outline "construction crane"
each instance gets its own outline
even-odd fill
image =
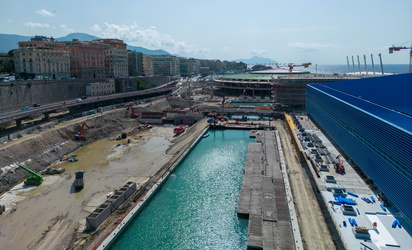
[[[304,63],[300,65],[296,65],[292,63],[290,63],[288,64],[289,70],[289,75],[291,75],[294,67],[304,67],[306,68],[312,64],[310,63]]]
[[[403,49],[410,49],[410,56],[409,69],[409,73],[412,73],[412,45],[411,47],[399,46],[394,46],[394,45],[391,47],[389,47],[389,53],[391,54],[395,51],[399,51]]]
[[[74,135],[74,139],[77,140],[86,140],[86,139],[83,133],[84,127],[90,128],[89,127],[85,122],[83,122],[79,129],[79,132]]]

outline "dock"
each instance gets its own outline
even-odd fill
[[[245,166],[242,186],[241,188],[237,212],[238,216],[247,217],[249,220],[247,247],[257,249],[296,249],[294,230],[297,225],[292,225],[292,221],[286,188],[285,183],[282,172],[282,162],[278,149],[278,141],[274,130],[260,130],[255,132],[256,138],[256,143],[249,143]]]

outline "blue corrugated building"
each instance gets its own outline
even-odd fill
[[[350,158],[354,161],[382,192],[389,201],[406,216],[408,220],[412,222],[412,74],[404,74],[317,84],[311,84],[307,86],[307,111],[314,120],[334,139]]]

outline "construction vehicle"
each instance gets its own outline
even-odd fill
[[[345,174],[345,169],[343,165],[343,161],[341,161],[341,156],[340,154],[335,158],[338,159],[338,163],[335,164],[335,170],[336,172],[341,174]]]
[[[131,111],[130,118],[138,118],[139,116],[139,115],[137,112],[136,114],[133,108],[133,103],[131,103],[127,105],[127,109],[125,110],[129,110],[130,109]]]
[[[174,128],[173,132],[174,132],[175,135],[178,135],[184,132],[185,130],[185,125],[179,125],[178,127]]]
[[[306,68],[312,64],[310,63],[304,63],[300,65],[296,65],[292,63],[290,63],[288,64],[289,70],[289,75],[291,75],[294,67],[304,67]]]
[[[20,168],[25,170],[26,171],[31,175],[25,179],[24,184],[27,185],[40,185],[43,181],[43,177],[35,172],[25,167],[26,166],[19,165],[16,169]]]
[[[75,189],[76,190],[83,189],[84,187],[84,175],[85,171],[84,170],[80,170],[75,172],[75,179],[73,184]]]
[[[84,135],[83,130],[84,132],[84,127],[90,128],[89,127],[85,122],[83,122],[79,129],[79,132],[74,135],[74,139],[77,140],[86,140],[86,137]]]
[[[394,45],[391,47],[389,47],[389,53],[391,54],[395,51],[400,51],[402,49],[410,49],[410,56],[409,69],[409,73],[412,73],[412,45],[411,47],[399,46],[394,46]]]

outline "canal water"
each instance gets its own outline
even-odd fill
[[[236,213],[248,143],[255,139],[249,139],[249,130],[208,130],[209,136],[201,140],[181,163],[163,186],[111,246],[109,249],[246,249],[248,219],[238,218]]]

